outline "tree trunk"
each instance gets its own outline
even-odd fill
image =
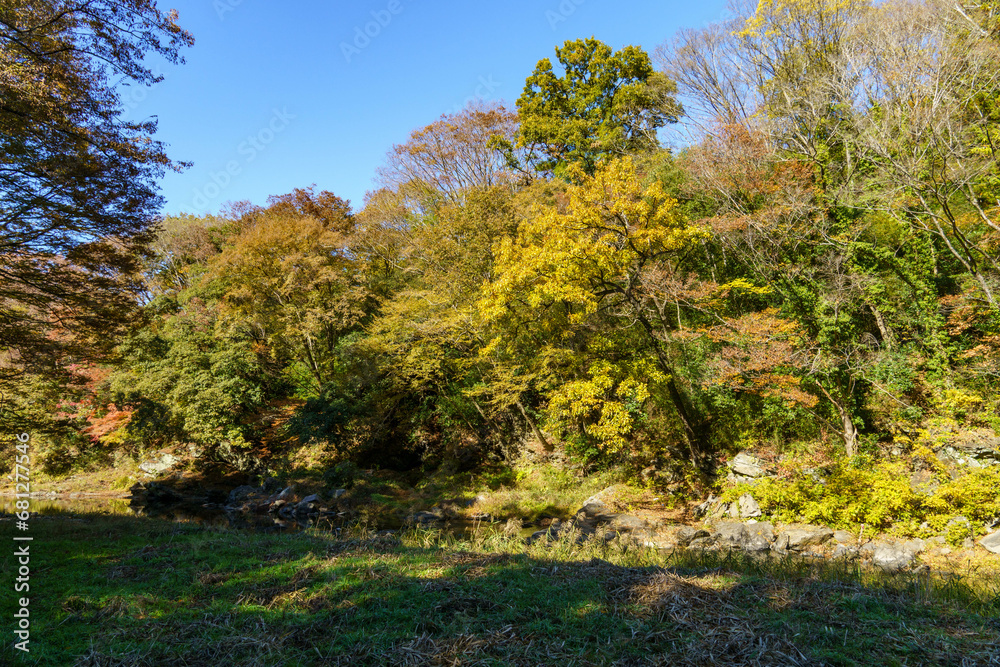
[[[535,421],[527,412],[520,400],[516,398],[515,404],[523,416],[536,437],[546,452],[550,452],[554,451],[554,447],[549,443],[540,430]]]

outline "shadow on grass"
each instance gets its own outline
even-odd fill
[[[977,590],[960,581],[905,575],[889,577],[864,571],[855,565],[752,559],[736,554],[676,552],[668,555],[619,543],[578,545],[571,539],[526,548],[519,538],[484,532],[462,542],[435,532],[356,536],[346,540],[319,533],[269,534],[204,527],[137,517],[87,515],[36,517],[31,524],[31,654],[15,654],[9,642],[3,650],[11,664],[58,665],[538,665],[741,665],[1000,664],[997,591]],[[9,553],[2,561],[3,574],[11,581],[18,565]],[[8,594],[0,612],[11,619],[15,596]]]

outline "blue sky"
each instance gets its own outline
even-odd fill
[[[312,184],[350,200],[357,211],[377,169],[392,144],[404,142],[411,131],[459,109],[475,97],[514,104],[539,58],[554,58],[554,47],[570,39],[594,36],[617,49],[627,44],[641,45],[650,53],[682,27],[700,27],[723,17],[725,0],[706,0],[696,3],[642,1],[578,0],[431,3],[427,0],[366,0],[358,2],[291,0],[282,4],[260,0],[160,0],[161,9],[177,8],[181,24],[195,36],[196,45],[185,51],[186,65],[159,67],[165,80],[151,89],[124,89],[123,94],[128,119],[159,118],[158,138],[168,144],[171,158],[195,163],[181,174],[169,173],[162,182],[166,213],[204,213],[218,211],[226,201],[249,200],[260,205],[269,196]]]

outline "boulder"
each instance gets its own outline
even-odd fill
[[[831,558],[852,558],[858,556],[858,551],[857,547],[838,543],[831,554]]]
[[[716,496],[710,494],[709,498],[693,508],[692,512],[695,518],[700,518],[708,514],[713,505],[717,500]]]
[[[723,502],[718,502],[711,510],[711,516],[717,518],[726,517],[739,518],[739,506],[738,502],[725,503]]]
[[[746,551],[755,552],[768,551],[774,539],[774,533],[772,524],[768,522],[756,522],[751,524],[747,524],[747,538],[743,547]]]
[[[951,448],[963,456],[986,465],[1000,463],[1000,436],[988,429],[972,429],[958,434],[951,444]]]
[[[229,495],[228,500],[229,504],[238,504],[246,501],[260,492],[259,488],[247,485],[242,485],[232,490]]]
[[[979,544],[989,551],[996,554],[1000,554],[1000,531],[997,531],[986,536],[979,541]]]
[[[710,537],[710,533],[706,530],[702,529],[698,529],[688,526],[684,526],[675,532],[676,541],[679,547],[687,547],[695,540],[701,540]]]
[[[577,513],[577,517],[581,520],[592,520],[608,512],[608,507],[602,502],[588,499]]]
[[[606,488],[586,499],[583,503],[584,508],[585,507],[590,504],[595,504],[603,506],[607,506],[615,497],[620,492],[627,489],[626,485],[616,484]]]
[[[288,486],[276,495],[275,500],[280,500],[290,502],[294,499],[294,487]]]
[[[341,488],[333,490],[330,494],[331,499],[335,500],[340,498],[347,492],[346,489]]]
[[[647,529],[647,523],[638,517],[626,514],[618,514],[614,515],[605,515],[599,518],[607,518],[608,527],[614,530],[622,532],[640,531]]]
[[[806,525],[802,526],[789,526],[780,531],[775,542],[775,551],[783,551],[787,550],[798,551],[810,546],[821,545],[833,538],[834,532],[828,528],[816,526]]]
[[[855,536],[851,532],[844,530],[836,530],[834,532],[833,539],[837,542],[843,544],[854,544],[856,540]]]
[[[763,463],[760,459],[744,452],[741,452],[729,462],[729,467],[735,475],[752,478],[758,478],[763,476],[767,473]]]
[[[882,541],[872,542],[862,547],[862,551],[871,555],[873,564],[886,571],[898,571],[908,568],[913,564],[917,554],[923,550],[924,545],[922,540],[912,540],[898,543]]]
[[[181,460],[170,453],[165,453],[158,457],[150,459],[139,464],[139,469],[151,475],[158,475],[168,470]]]
[[[297,513],[307,512],[315,509],[320,500],[318,494],[312,494],[305,497],[297,504],[295,509]]]
[[[740,519],[741,518],[751,518],[763,515],[758,504],[751,495],[748,493],[741,496],[738,501]]]
[[[269,512],[278,512],[282,508],[287,505],[288,505],[288,501],[283,499],[279,499],[270,504]]]
[[[715,543],[724,548],[737,549],[743,549],[749,538],[749,533],[746,525],[742,523],[733,521],[722,521],[713,526],[712,533]]]
[[[713,549],[716,543],[714,535],[710,535],[703,537],[697,537],[688,543],[687,548],[692,549]]]

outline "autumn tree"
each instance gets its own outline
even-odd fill
[[[499,104],[473,103],[458,113],[444,115],[438,120],[424,127],[413,131],[405,143],[394,145],[387,155],[386,164],[377,171],[381,186],[395,190],[408,183],[418,183],[452,203],[461,201],[463,194],[473,188],[510,187],[517,176],[502,153],[494,146],[510,144],[515,138],[518,128],[518,115]]]
[[[204,280],[217,282],[222,291],[222,319],[236,329],[250,328],[255,338],[270,345],[280,358],[294,359],[309,381],[300,381],[306,393],[318,393],[329,379],[338,340],[358,326],[366,314],[367,293],[359,282],[357,264],[347,247],[354,228],[354,219],[347,202],[328,192],[313,193],[310,189],[270,198],[270,206],[248,212],[234,223],[235,234],[210,264]]]
[[[159,79],[142,61],[150,53],[171,62],[181,62],[180,49],[193,43],[192,37],[177,25],[175,13],[163,14],[148,0],[74,2],[13,0],[0,7],[0,276],[0,349],[3,355],[1,378],[8,379],[19,370],[57,369],[56,359],[67,352],[92,353],[114,341],[133,306],[141,285],[134,278],[155,227],[155,214],[161,202],[155,184],[165,169],[179,167],[166,156],[163,145],[153,140],[156,121],[124,121],[116,80],[148,86]]]
[[[541,390],[549,400],[546,411],[553,426],[563,433],[581,431],[603,451],[621,451],[636,430],[649,399],[654,396],[671,411],[694,464],[707,467],[707,446],[700,419],[680,387],[668,337],[677,324],[650,303],[646,282],[652,270],[671,271],[677,258],[699,240],[706,231],[686,222],[657,182],[644,186],[631,161],[623,158],[600,166],[594,176],[586,176],[578,164],[569,175],[580,183],[570,188],[565,206],[546,207],[521,225],[516,238],[502,240],[497,249],[497,272],[480,302],[481,313],[495,328],[483,354],[507,368],[508,384],[513,391]]]

